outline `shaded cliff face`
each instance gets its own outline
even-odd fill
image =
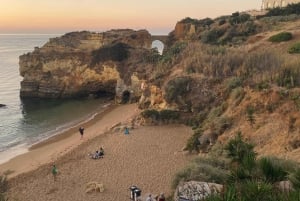
[[[116,91],[117,83],[122,83],[120,87],[124,90],[118,92],[122,95],[123,91],[130,91],[134,94],[138,93],[131,86],[132,78],[136,83],[139,78],[134,76],[135,69],[139,69],[143,56],[151,47],[151,35],[145,30],[138,31],[128,30],[114,30],[102,33],[80,32],[69,33],[61,37],[50,39],[42,48],[36,48],[33,52],[22,55],[19,59],[20,75],[23,76],[20,93],[21,97],[63,98],[83,96],[108,94],[115,95]]]

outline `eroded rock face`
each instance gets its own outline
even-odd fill
[[[188,23],[178,22],[175,27],[174,34],[176,40],[180,40],[189,38],[192,35],[196,33],[196,28],[194,24]]]
[[[134,30],[114,30],[102,33],[80,32],[68,33],[61,37],[50,39],[42,48],[36,48],[33,52],[22,55],[19,60],[20,74],[23,78],[20,93],[21,97],[63,98],[92,95],[107,94],[115,95],[116,91],[117,83],[122,83],[117,86],[128,91],[136,96],[138,92],[136,89],[140,85],[138,76],[133,76],[135,68],[138,68],[139,62],[138,58],[142,58],[142,55],[146,50],[151,48],[151,35],[145,30],[135,31]],[[125,91],[118,91],[120,98]],[[135,84],[132,87],[131,83]]]
[[[215,194],[220,194],[223,190],[223,185],[213,183],[201,182],[193,181],[189,181],[191,182],[186,182],[179,185],[176,190],[174,196],[174,201],[186,200],[187,201],[194,201],[203,200],[209,196]]]

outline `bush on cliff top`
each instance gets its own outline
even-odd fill
[[[288,15],[295,14],[299,15],[300,13],[300,3],[295,3],[297,4],[289,4],[285,7],[275,7],[277,8],[270,9],[266,15],[267,16],[284,16]]]
[[[295,54],[295,53],[299,54],[300,52],[300,42],[296,43],[289,48],[288,52],[291,54]]]
[[[270,42],[279,42],[288,41],[292,39],[293,37],[293,35],[289,32],[282,32],[277,34],[276,34],[272,36],[268,39]]]

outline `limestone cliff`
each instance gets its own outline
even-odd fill
[[[139,93],[136,91],[140,88],[139,78],[140,74],[135,71],[140,68],[140,61],[143,57],[143,54],[151,48],[151,35],[145,30],[135,31],[134,30],[113,30],[101,33],[81,32],[75,32],[66,34],[60,37],[50,39],[42,48],[36,48],[33,52],[22,55],[19,59],[20,73],[22,77],[20,96],[25,97],[60,98],[107,94],[122,96],[122,93],[129,92],[132,98]]]

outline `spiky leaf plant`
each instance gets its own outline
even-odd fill
[[[269,182],[274,183],[280,181],[285,180],[288,174],[284,169],[284,168],[270,158],[261,158],[259,161],[259,166],[261,170],[265,180]]]

